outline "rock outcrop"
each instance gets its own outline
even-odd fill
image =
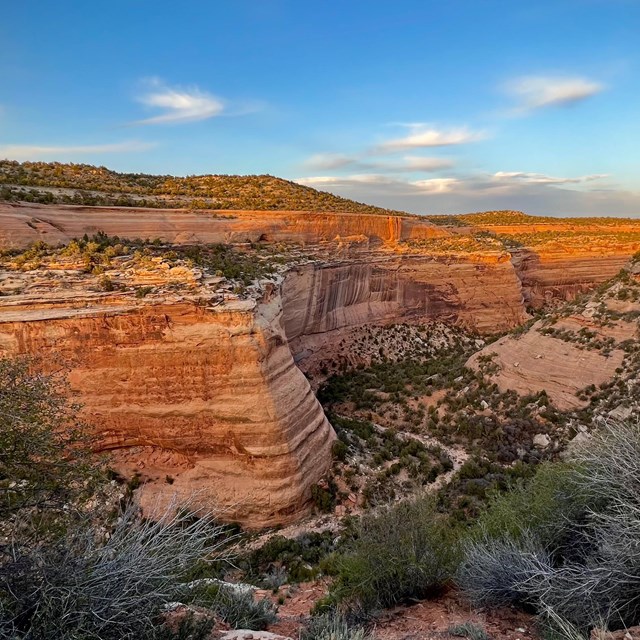
[[[498,367],[498,371],[492,378],[504,392],[510,388],[522,395],[534,394],[544,390],[557,408],[564,410],[569,410],[584,407],[587,402],[578,398],[575,393],[589,385],[598,385],[611,379],[623,360],[624,353],[617,348],[607,355],[594,350],[581,349],[576,345],[539,332],[541,325],[540,320],[521,336],[506,336],[491,344],[472,356],[467,365],[477,370],[482,356],[492,356],[492,362]]]
[[[84,415],[102,435],[102,449],[125,451],[142,448],[130,470],[139,470],[147,481],[142,490],[143,503],[150,508],[173,495],[195,496],[194,504],[224,506],[223,517],[255,528],[291,521],[308,507],[312,486],[324,475],[330,463],[333,431],[303,374],[294,364],[281,324],[281,300],[277,292],[260,301],[241,301],[211,310],[181,299],[141,302],[126,298],[71,297],[63,303],[45,297],[0,310],[0,353],[35,353],[47,360],[55,358],[70,366],[69,383],[84,405]],[[158,477],[163,465],[154,465],[153,454],[161,450],[174,456],[165,470],[171,475]]]
[[[411,254],[376,255],[346,264],[312,264],[291,270],[286,277],[283,289],[284,327],[296,360],[304,369],[304,361],[331,342],[338,342],[349,328],[362,325],[439,320],[462,325],[471,330],[483,333],[502,331],[518,325],[528,318],[523,305],[520,283],[510,261],[438,258]]]
[[[614,276],[625,266],[633,252],[626,248],[614,248],[608,253],[597,253],[588,251],[571,253],[563,252],[536,252],[530,249],[521,249],[512,251],[512,261],[522,285],[525,303],[529,306],[539,308],[552,300],[563,301],[570,300],[578,294],[590,291],[594,286]]]
[[[202,211],[159,209],[100,207],[0,203],[0,248],[24,248],[36,241],[44,241],[51,244],[64,243],[76,238],[101,231],[109,235],[130,238],[158,238],[163,241],[180,244],[199,242],[212,243],[255,242],[261,241],[312,244],[340,240],[360,240],[376,244],[404,240],[442,237],[448,235],[447,231],[418,218],[341,213],[320,213],[293,211]]]

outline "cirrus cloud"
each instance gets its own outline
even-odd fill
[[[345,176],[312,176],[295,179],[297,183],[322,189],[326,187],[330,190],[334,188],[367,188],[374,192],[396,194],[442,193],[451,192],[458,184],[458,178],[436,178],[420,180],[410,180],[400,179],[382,174],[354,174]]]
[[[574,177],[556,177],[538,173],[524,172],[507,172],[501,171],[493,174],[491,177],[496,180],[502,182],[517,182],[523,184],[548,185],[555,185],[578,184],[591,182],[609,177],[608,174],[596,174]]]
[[[360,157],[340,154],[315,154],[302,163],[305,168],[320,170],[330,170],[345,169],[371,171],[369,170],[397,173],[426,172],[433,172],[451,168],[454,163],[447,158],[411,156],[405,156],[399,161],[371,161],[361,160]]]
[[[478,131],[472,131],[465,127],[449,129],[438,129],[422,123],[414,123],[407,125],[411,131],[408,135],[386,141],[375,146],[370,152],[378,154],[392,153],[412,149],[460,145],[478,141],[487,138],[487,133]]]
[[[160,114],[134,122],[133,124],[142,125],[155,125],[185,123],[203,120],[218,116],[224,111],[225,105],[221,99],[196,87],[186,88],[173,88],[165,85],[157,78],[146,81],[150,88],[137,98],[137,101],[149,108],[162,110]]]
[[[543,76],[524,76],[513,80],[506,84],[505,89],[507,93],[517,100],[518,104],[516,112],[524,112],[554,106],[566,106],[580,102],[603,91],[606,87],[598,82],[583,77],[559,76]]]

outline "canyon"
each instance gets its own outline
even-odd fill
[[[222,511],[222,516],[252,529],[293,522],[310,509],[312,490],[329,470],[335,434],[315,396],[322,361],[355,327],[441,321],[481,334],[502,333],[527,321],[530,309],[569,299],[616,274],[640,246],[635,238],[610,239],[604,250],[590,243],[567,250],[521,245],[515,248],[455,249],[460,230],[417,217],[287,211],[202,211],[0,203],[0,249],[18,251],[40,240],[54,246],[97,231],[122,238],[151,238],[174,246],[208,243],[266,247],[284,254],[275,274],[239,292],[199,270],[159,262],[123,273],[128,285],[154,288],[150,295],[138,296],[134,289],[100,291],[99,276],[83,276],[75,265],[0,270],[0,355],[35,354],[51,366],[68,367],[70,389],[83,407],[83,414],[100,435],[100,449],[111,453],[115,469],[141,478],[140,500],[149,511],[176,494]],[[502,226],[499,235],[522,234],[522,227]]]

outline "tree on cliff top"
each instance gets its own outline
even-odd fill
[[[98,465],[91,451],[91,440],[85,427],[78,417],[78,407],[70,402],[62,381],[55,375],[48,375],[38,372],[38,362],[31,358],[21,357],[16,359],[0,358],[0,520],[4,520],[25,508],[58,509],[91,490],[92,482],[98,475]]]

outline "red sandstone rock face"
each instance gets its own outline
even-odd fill
[[[346,329],[363,325],[438,320],[458,323],[480,332],[492,333],[514,327],[526,318],[524,300],[539,304],[548,297],[565,297],[612,276],[629,257],[627,248],[594,255],[587,250],[554,256],[522,250],[513,254],[440,256],[396,247],[399,240],[437,238],[449,232],[415,218],[296,212],[219,212],[234,218],[220,218],[206,212],[0,204],[0,247],[22,247],[38,239],[54,244],[100,230],[123,237],[156,237],[176,243],[204,242],[285,241],[327,247],[328,260],[290,271],[282,288],[263,301],[239,303],[209,310],[175,296],[153,301],[97,294],[56,299],[25,296],[0,305],[0,354],[37,353],[48,359],[58,353],[72,363],[70,381],[89,418],[104,435],[104,447],[119,452],[123,468],[132,469],[146,461],[145,477],[155,479],[141,489],[145,505],[174,494],[196,495],[199,502],[226,506],[225,517],[253,527],[291,522],[308,508],[312,487],[330,467],[333,432],[291,352],[304,368],[304,359],[331,341],[339,341]],[[505,346],[504,371],[508,375],[513,353]],[[513,385],[523,368],[514,366],[506,385]],[[598,371],[603,363],[595,361],[581,368]],[[541,364],[533,351],[529,373]],[[550,373],[548,361],[540,371],[541,380]],[[532,378],[522,391],[537,390]],[[145,452],[136,460],[135,447]]]
[[[591,384],[598,385],[611,379],[622,362],[624,354],[621,350],[615,348],[607,357],[596,351],[581,349],[570,343],[553,337],[540,334],[538,330],[543,324],[539,321],[521,336],[506,336],[491,344],[472,356],[466,365],[479,371],[479,358],[483,355],[493,355],[493,361],[500,369],[491,379],[496,382],[502,391],[512,389],[522,395],[533,394],[544,390],[557,408],[564,410],[571,410],[585,406],[588,402],[577,399],[576,392]],[[630,338],[634,335],[635,327],[623,337]]]
[[[45,359],[60,357],[71,365],[69,383],[84,405],[85,416],[102,433],[104,449],[126,449],[140,445],[181,454],[183,464],[172,472],[173,484],[166,484],[164,476],[142,488],[142,503],[152,508],[157,498],[168,500],[174,493],[188,497],[195,494],[195,503],[225,509],[224,517],[254,528],[291,521],[308,507],[312,487],[327,471],[331,458],[330,448],[335,435],[303,374],[294,364],[281,327],[279,296],[255,305],[247,300],[244,308],[213,312],[188,303],[130,305],[122,308],[46,309],[32,303],[29,309],[0,313],[0,353],[37,353]],[[154,469],[146,468],[145,477],[154,477]]]
[[[375,243],[446,236],[448,232],[420,219],[341,213],[324,213],[276,211],[202,211],[74,206],[0,203],[0,246],[21,248],[39,240],[52,244],[63,243],[86,233],[90,235],[98,231],[129,238],[159,238],[164,241],[181,244],[197,242],[220,243],[255,241],[287,241],[314,244],[342,239],[361,239]]]
[[[406,254],[371,257],[366,261],[347,264],[310,265],[291,271],[286,278],[283,289],[284,325],[295,359],[304,367],[304,359],[330,342],[340,342],[346,329],[359,325],[440,320],[462,325],[469,329],[484,333],[502,331],[516,326],[527,319],[518,278],[510,262],[475,262]]]
[[[512,252],[512,262],[521,281],[525,302],[528,305],[539,308],[551,300],[570,300],[577,294],[591,290],[594,286],[616,275],[629,260],[633,252],[626,248],[621,249],[613,247],[609,254],[591,253],[586,250],[581,254],[538,254],[531,250],[520,250]]]

